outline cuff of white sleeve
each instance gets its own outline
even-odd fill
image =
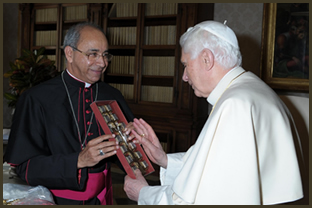
[[[173,194],[171,186],[144,186],[140,191],[138,201],[138,205],[171,205],[173,204],[172,197]]]
[[[160,179],[161,185],[172,185],[177,175],[180,171],[183,165],[183,161],[182,159],[185,153],[176,153],[172,154],[167,154],[168,161],[167,165],[167,169],[161,167],[160,170]]]

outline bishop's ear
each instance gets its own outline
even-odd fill
[[[202,60],[204,64],[206,70],[210,70],[214,65],[214,56],[212,52],[208,49],[203,49],[202,53],[201,51]]]
[[[73,59],[73,50],[70,46],[66,46],[64,50],[67,61],[67,62],[72,63]]]

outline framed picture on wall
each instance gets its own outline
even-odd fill
[[[270,86],[274,89],[280,89],[298,91],[309,91],[309,3],[264,3],[263,24],[261,62],[261,78]]]

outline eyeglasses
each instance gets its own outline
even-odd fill
[[[101,54],[96,52],[94,52],[86,53],[72,46],[69,47],[71,47],[75,50],[83,54],[88,57],[88,60],[92,63],[97,61],[101,56],[104,57],[105,60],[109,62],[110,61],[112,60],[113,56],[112,54],[105,52]]]

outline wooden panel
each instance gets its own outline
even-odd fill
[[[174,147],[175,152],[183,152],[187,151],[190,146],[191,146],[190,141],[191,135],[191,131],[184,131],[180,130],[182,131],[176,131],[175,136]]]
[[[95,23],[97,25],[101,26],[102,24],[102,15],[101,17],[102,9],[102,4],[99,4],[93,3],[91,4],[90,5],[90,15],[89,20],[90,18],[91,22]]]

